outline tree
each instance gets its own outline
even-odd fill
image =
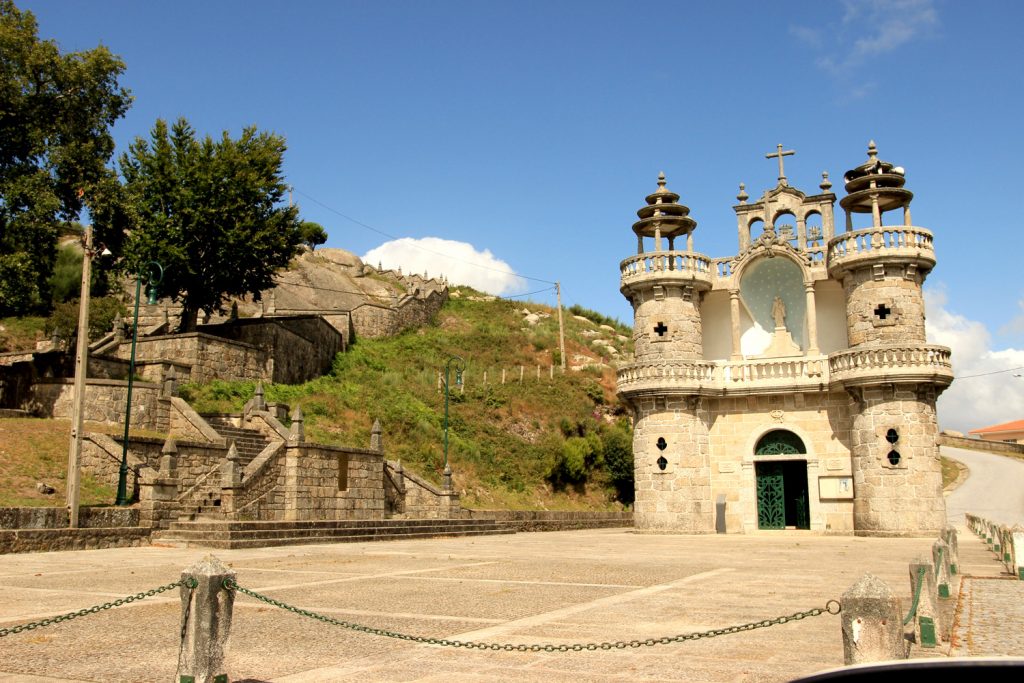
[[[137,274],[150,261],[158,261],[165,269],[159,292],[181,303],[183,309],[179,331],[194,331],[198,312],[223,312],[228,298],[251,295],[259,301],[261,291],[272,287],[274,273],[288,264],[301,240],[297,208],[281,205],[287,187],[281,172],[285,144],[282,137],[247,127],[236,141],[225,131],[219,140],[197,138],[193,129],[183,117],[170,126],[158,119],[148,141],[138,137],[120,159],[126,205],[134,223],[125,245],[127,273]]]
[[[20,315],[50,307],[49,280],[52,275],[60,223],[76,219],[86,203],[92,199],[94,187],[110,181],[113,172],[105,165],[114,152],[114,142],[108,130],[127,111],[131,101],[129,91],[118,86],[117,79],[124,70],[124,63],[104,47],[62,55],[53,40],[39,40],[36,20],[31,12],[19,10],[11,0],[0,0],[0,316]]]
[[[315,247],[326,242],[328,237],[327,233],[321,225],[317,223],[309,221],[303,221],[300,223],[301,239],[302,243],[310,247],[310,249],[315,251]]]

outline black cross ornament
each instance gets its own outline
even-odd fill
[[[662,322],[660,320],[653,330],[659,335],[657,336],[663,337],[668,330],[667,326]]]
[[[879,319],[884,320],[892,313],[892,310],[883,303],[880,303],[873,312]]]

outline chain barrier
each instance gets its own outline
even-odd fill
[[[193,578],[179,580],[175,582],[146,591],[105,603],[54,617],[6,628],[0,628],[0,637],[32,630],[96,613],[148,598],[184,585],[190,589],[194,589],[199,583]]]
[[[223,581],[224,588],[240,592],[267,604],[326,623],[369,634],[427,644],[469,649],[528,652],[553,652],[609,650],[668,644],[737,633],[786,623],[826,613],[836,615],[841,612],[841,604],[835,600],[829,600],[824,608],[816,608],[786,616],[724,628],[665,637],[639,640],[551,645],[547,644],[509,644],[451,640],[412,635],[340,620],[287,604],[238,585],[234,579],[228,578]]]

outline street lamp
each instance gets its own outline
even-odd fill
[[[148,303],[152,305],[157,303],[157,287],[162,280],[164,271],[162,265],[155,261],[149,261],[139,271],[137,275],[137,283],[135,295],[130,362],[128,381],[122,457],[119,470],[118,485],[115,504],[121,506],[129,504],[127,493],[127,484],[130,414],[135,368],[135,360],[138,326],[139,304],[142,282],[145,277],[147,283]]]
[[[445,397],[444,436],[444,491],[451,491],[452,487],[451,469],[449,465],[448,454],[449,398],[449,386],[450,372],[454,362],[456,371],[456,384],[461,386],[462,382],[462,374],[465,369],[465,362],[460,356],[453,356],[446,362],[444,383]]]

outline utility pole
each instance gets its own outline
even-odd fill
[[[76,529],[79,525],[80,459],[81,453],[84,410],[85,386],[88,358],[88,329],[91,275],[92,243],[92,227],[87,225],[84,229],[84,248],[80,297],[80,306],[77,333],[77,348],[75,368],[72,421],[68,467],[66,482],[66,500],[69,512],[69,526]]]
[[[566,370],[567,364],[565,350],[563,315],[561,298],[560,283],[555,282],[556,288],[558,310],[559,332],[559,343],[561,364],[561,368],[563,372]]]

